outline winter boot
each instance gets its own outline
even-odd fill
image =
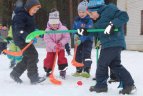
[[[89,71],[90,73],[90,67],[85,67],[84,70],[85,71],[81,73],[81,76],[87,78],[91,77],[90,76]]]
[[[44,66],[45,73],[46,71],[46,76],[49,77],[52,71],[52,69],[48,69],[45,67]]]
[[[46,75],[48,78],[51,74],[52,70],[50,69],[46,71]]]
[[[60,71],[60,75],[62,79],[65,79],[66,74],[66,70],[62,70],[64,71]]]
[[[63,70],[63,67],[61,71],[60,69],[60,75],[62,79],[65,79],[66,75],[66,72],[67,68],[66,66]]]
[[[10,65],[9,68],[14,68],[16,64],[15,60],[12,60]]]
[[[69,51],[66,53],[69,55],[71,55],[71,52]]]
[[[46,78],[44,77],[39,77],[39,76],[35,74],[36,75],[30,76],[31,84],[37,84],[42,82],[46,80]]]
[[[92,79],[92,80],[96,80],[96,77],[95,77],[93,78]]]
[[[82,72],[80,75],[83,77],[88,78],[90,77],[90,74],[86,72]]]
[[[72,74],[72,76],[77,77],[81,76],[81,73],[76,72]]]
[[[128,86],[119,91],[119,94],[131,94],[135,92],[136,92],[136,88],[135,85],[131,85],[133,86]]]
[[[16,71],[13,70],[10,74],[10,76],[14,81],[18,83],[22,83],[22,80],[18,77],[20,77],[20,73],[19,75]]]
[[[38,77],[33,81],[31,81],[31,84],[37,84],[42,82],[46,80],[46,78],[44,77]]]
[[[89,90],[91,92],[95,91],[96,92],[98,93],[103,92],[107,92],[108,90],[108,88],[107,87],[99,88],[94,87],[96,86],[91,86]]]
[[[77,77],[81,76],[81,73],[83,69],[82,67],[77,67],[76,70],[76,72],[72,74],[72,76]]]

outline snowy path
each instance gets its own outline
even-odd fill
[[[56,67],[55,74],[58,80],[59,79],[63,81],[61,82],[63,83],[62,86],[58,86],[51,84],[48,80],[48,79],[42,83],[37,85],[30,85],[29,79],[27,77],[25,72],[21,77],[24,83],[22,84],[17,84],[12,80],[10,79],[9,74],[11,71],[11,69],[9,69],[9,61],[6,56],[2,55],[0,55],[0,65],[1,63],[0,72],[0,96],[123,96],[118,94],[119,89],[117,89],[118,85],[118,83],[108,84],[108,93],[98,93],[92,92],[92,93],[88,90],[90,86],[95,84],[95,82],[91,80],[94,76],[96,67],[96,54],[95,48],[92,52],[93,65],[92,66],[91,73],[92,77],[88,79],[84,78],[80,78],[72,77],[71,75],[75,70],[75,69],[70,63],[72,59],[72,56],[67,56],[69,64],[69,67],[67,72],[67,76],[66,80],[63,80],[60,78],[59,77],[59,73]],[[143,63],[142,65],[143,59],[143,52],[131,51],[123,51],[122,54],[122,61],[124,66],[129,70],[133,77],[135,81],[135,84],[138,90],[136,94],[130,95],[133,96],[143,96],[143,88],[142,90],[143,82],[143,75],[142,77],[143,69]],[[38,64],[40,77],[41,76],[45,75],[45,73],[43,69],[43,59],[45,58],[46,54],[46,53],[45,49],[42,49],[38,48],[39,56],[39,60],[40,60]],[[84,83],[83,84],[82,86],[77,86],[76,82],[79,80],[80,80]],[[72,49],[72,53],[73,55],[73,51]],[[127,95],[122,95],[125,96]]]

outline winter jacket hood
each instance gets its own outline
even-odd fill
[[[40,2],[38,1],[40,0],[27,0],[26,4],[25,4],[24,8],[28,11],[34,6],[39,5],[41,6]]]

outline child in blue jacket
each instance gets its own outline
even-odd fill
[[[96,85],[90,87],[90,91],[94,91],[98,93],[103,92],[107,92],[108,90],[107,84],[108,74],[108,67],[118,76],[120,80],[120,84],[122,84],[123,89],[118,93],[123,94],[131,94],[136,88],[134,84],[134,81],[131,75],[130,74],[121,63],[121,51],[126,48],[124,33],[124,25],[129,19],[129,18],[126,12],[120,10],[114,5],[113,4],[105,5],[104,0],[90,0],[88,4],[88,13],[93,20],[96,20],[96,23],[94,24],[94,28],[101,29],[105,29],[104,33],[98,33],[98,37],[101,43],[101,47],[100,56],[98,62],[96,73]],[[114,32],[114,30],[112,30],[116,28],[118,28],[118,32]]]
[[[93,41],[93,36],[89,34],[88,36],[79,36],[76,32],[74,35],[74,41],[75,41],[74,43],[78,45],[76,53],[76,58],[75,58],[78,63],[82,63],[85,65],[82,67],[76,67],[76,72],[72,75],[75,76],[82,76],[86,78],[89,78],[90,76],[90,70],[92,62],[91,57],[91,53]],[[73,29],[76,29],[74,30],[84,28],[85,30],[91,28],[92,28],[93,24],[93,22],[87,14],[86,11],[87,7],[87,3],[89,2],[86,1],[82,1],[78,6],[78,15],[79,15],[75,20],[73,25]]]

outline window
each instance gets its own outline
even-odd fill
[[[141,10],[141,35],[143,35],[143,10]]]
[[[106,4],[112,3],[117,4],[117,0],[104,0]]]
[[[125,24],[124,27],[124,32],[126,33],[124,33],[126,37],[127,33],[127,24]]]

